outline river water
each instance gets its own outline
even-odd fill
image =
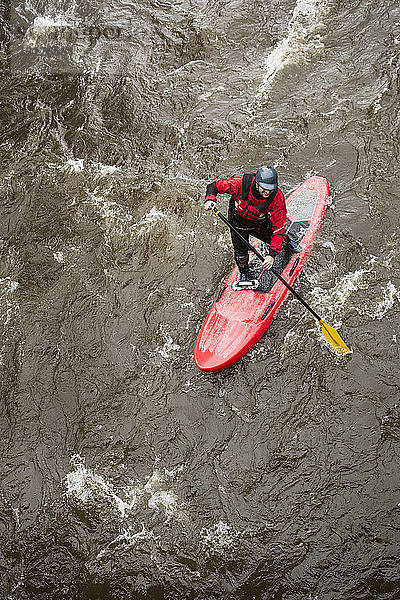
[[[400,513],[399,246],[399,89],[400,7],[396,0],[273,0],[267,3],[232,1],[95,1],[90,5],[62,0],[13,0],[3,5],[0,104],[1,116],[0,349],[1,379],[0,597],[9,600],[370,600],[400,599],[399,541]],[[202,373],[193,362],[194,341],[217,291],[233,265],[229,234],[221,222],[202,211],[202,198],[208,181],[257,168],[261,164],[275,164],[285,194],[313,173],[328,178],[331,185],[330,205],[313,253],[295,287],[321,316],[338,330],[353,352],[344,358],[331,353],[313,317],[289,297],[264,338],[238,363],[222,373]]]

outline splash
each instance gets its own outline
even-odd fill
[[[66,493],[80,503],[85,511],[100,507],[106,511],[105,518],[119,517],[119,522],[114,523],[117,530],[110,540],[97,555],[98,560],[118,552],[132,549],[143,544],[150,544],[155,553],[159,548],[164,552],[164,541],[165,530],[169,536],[171,520],[178,531],[186,536],[191,536],[206,555],[230,556],[239,546],[243,538],[254,533],[250,528],[243,531],[237,530],[231,525],[221,520],[209,524],[205,527],[197,527],[195,521],[191,518],[186,505],[180,501],[174,491],[167,487],[167,482],[177,478],[184,468],[183,464],[171,470],[157,467],[158,459],[151,475],[142,483],[120,486],[117,492],[113,484],[87,467],[84,458],[77,454],[70,459],[75,468],[65,479]],[[141,529],[137,527],[136,522],[141,522]],[[149,517],[148,510],[153,512]]]
[[[286,358],[294,354],[295,350],[302,348],[304,344],[304,340],[302,332],[297,323],[296,326],[288,331],[285,336],[282,344],[280,350],[280,354],[281,358]]]
[[[80,173],[83,171],[84,167],[84,159],[69,159],[61,168],[62,170]]]
[[[17,288],[19,284],[15,281],[11,280],[10,276],[5,278],[1,278],[0,281],[0,289],[2,292],[9,293],[13,293]]]
[[[295,7],[292,18],[290,22],[288,34],[268,56],[266,60],[266,70],[260,93],[262,95],[273,80],[278,72],[287,65],[292,64],[300,64],[309,61],[314,54],[324,48],[321,32],[325,25],[324,21],[330,9],[328,0],[298,0]]]
[[[389,311],[394,308],[396,302],[400,303],[400,291],[396,289],[396,288],[390,280],[386,285],[381,287],[382,296],[377,297],[368,303],[357,309],[360,315],[368,315],[371,320],[382,320]]]
[[[332,313],[334,309],[336,313],[344,308],[351,296],[362,290],[369,290],[369,298],[363,298],[363,302],[353,307],[361,315],[368,315],[369,319],[375,320],[376,319],[380,320],[385,316],[387,312],[393,308],[400,298],[400,292],[390,280],[385,285],[380,287],[380,292],[376,290],[374,295],[372,295],[374,282],[370,279],[375,272],[375,268],[381,266],[376,256],[370,256],[367,261],[365,267],[349,273],[338,280],[336,284],[330,291],[324,290],[317,286],[314,288],[313,295],[316,300],[325,311]],[[340,326],[341,322],[336,323]]]
[[[93,175],[98,178],[103,177],[107,177],[121,171],[121,168],[113,165],[106,165],[102,163],[98,162],[89,162],[82,159],[70,159],[58,168],[61,170],[67,172],[77,173],[81,173],[86,170],[93,172]]]
[[[153,206],[150,211],[143,216],[135,225],[137,229],[137,236],[142,237],[148,235],[157,224],[165,222],[167,215]]]
[[[352,294],[361,289],[368,289],[368,283],[366,280],[365,275],[370,272],[368,269],[360,269],[354,272],[350,272],[338,281],[330,293],[330,297],[333,301],[336,308],[343,308]],[[315,292],[323,292],[319,287]]]
[[[168,334],[164,332],[163,331],[163,335],[165,339],[165,344],[161,347],[157,347],[156,350],[164,359],[169,359],[171,354],[172,353],[176,351],[180,350],[181,346],[175,343],[172,337]]]
[[[13,297],[13,295],[19,285],[18,282],[14,281],[9,277],[4,278],[0,278],[0,318],[1,324],[0,331],[2,335],[3,344],[0,350],[0,367],[4,362],[4,358],[7,352],[7,343],[13,339],[13,335],[11,333],[13,326],[17,321],[19,314],[19,306]]]
[[[54,251],[53,254],[54,258],[58,263],[63,264],[65,261],[65,257],[63,253],[64,252],[58,251]]]
[[[52,18],[40,16],[35,18],[33,23],[27,30],[24,37],[24,45],[33,48],[35,48],[39,43],[42,44],[44,40],[47,43],[56,41],[60,36],[65,37],[71,36],[74,30],[75,25],[62,17]]]
[[[94,163],[94,166],[98,169],[98,173],[100,177],[105,177],[121,170],[119,167],[112,165],[105,165],[101,163]]]
[[[110,223],[121,225],[121,224],[125,225],[127,222],[132,221],[133,217],[127,209],[116,202],[108,200],[102,196],[95,193],[88,193],[91,199],[93,204],[98,208],[101,215],[104,219]]]
[[[395,308],[396,303],[400,303],[400,292],[390,280],[378,289],[374,286],[377,275],[376,269],[382,266],[386,266],[387,259],[380,261],[376,256],[370,255],[367,260],[365,266],[340,278],[331,290],[324,290],[315,285],[313,292],[314,299],[312,304],[316,306],[325,319],[337,329],[342,325],[340,315],[350,303],[351,296],[356,295],[356,302],[352,301],[351,306],[360,316],[367,317],[369,321],[380,320],[386,316],[389,311]],[[289,332],[285,338],[284,347],[290,346],[297,341],[293,333]],[[358,292],[368,289],[368,298],[365,293],[360,300]],[[334,348],[338,355],[345,354],[340,348]],[[320,341],[326,342],[320,329]],[[314,330],[308,330],[310,334]]]
[[[164,470],[164,475],[156,468],[145,484],[133,484],[125,485],[117,492],[113,484],[94,472],[93,470],[86,467],[84,459],[79,455],[75,455],[70,459],[75,469],[66,475],[66,482],[67,496],[72,496],[83,504],[89,506],[95,506],[105,502],[115,512],[123,519],[134,509],[138,511],[144,503],[155,511],[164,510],[167,521],[174,516],[178,516],[180,508],[177,498],[173,491],[165,489],[165,479],[176,472]]]
[[[126,494],[126,499],[121,498],[116,492],[113,485],[90,469],[86,468],[84,459],[78,455],[74,455],[70,461],[75,465],[75,470],[67,474],[66,479],[67,495],[73,496],[78,499],[84,504],[93,504],[100,500],[106,501],[118,511],[122,518],[136,505],[138,494],[138,490],[132,486],[125,490]]]
[[[161,507],[164,509],[167,520],[171,519],[177,512],[177,500],[176,495],[169,491],[158,491],[151,495],[148,501],[148,507],[154,509],[158,509]]]
[[[226,251],[230,251],[231,249],[231,245],[229,235],[228,233],[224,233],[219,235],[217,241],[219,247]]]
[[[205,549],[214,553],[224,553],[228,550],[232,550],[235,546],[239,535],[240,534],[224,521],[220,521],[209,528],[204,528],[200,530],[201,540],[201,546]]]
[[[326,241],[322,243],[322,247],[329,249],[331,251],[334,258],[336,257],[336,249],[334,245],[331,241]]]
[[[153,532],[146,529],[143,523],[142,525],[142,529],[136,532],[135,532],[130,528],[126,528],[122,529],[122,533],[120,534],[110,542],[107,545],[103,550],[101,550],[97,556],[97,559],[100,559],[107,555],[114,550],[116,546],[122,545],[126,549],[130,549],[136,547],[139,543],[144,541],[155,540],[156,538]]]
[[[175,494],[169,490],[164,490],[160,488],[165,480],[165,476],[168,476],[168,473],[175,475],[176,471],[172,471],[164,470],[164,475],[156,468],[148,480],[142,491],[150,495],[147,502],[148,507],[157,510],[161,507],[164,511],[168,521],[173,516],[178,514],[179,507],[177,498]]]
[[[132,215],[127,208],[98,194],[97,189],[92,192],[87,192],[89,199],[81,203],[76,216],[83,216],[83,209],[85,205],[91,205],[96,209],[102,221],[102,226],[105,231],[108,243],[111,244],[113,236],[129,237],[133,219]]]

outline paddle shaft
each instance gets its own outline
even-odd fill
[[[213,210],[216,215],[238,236],[257,257],[258,257],[263,263],[265,259],[240,233],[216,207],[214,207]],[[286,287],[311,313],[318,321],[322,321],[322,319],[308,304],[291,286],[283,277],[272,268],[271,267],[271,271]]]

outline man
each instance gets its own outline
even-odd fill
[[[256,173],[237,175],[224,180],[216,180],[207,186],[204,208],[209,211],[216,206],[216,197],[218,193],[227,193],[231,194],[228,217],[233,226],[237,229],[244,238],[248,240],[250,234],[255,237],[270,244],[269,253],[264,259],[263,267],[269,269],[273,266],[274,258],[280,252],[286,224],[286,206],[283,194],[278,187],[278,179],[276,170],[270,166],[261,166]],[[249,260],[248,249],[244,243],[235,233],[231,232],[235,258],[240,274],[239,281],[247,281]],[[293,245],[291,250],[302,251],[299,246]]]

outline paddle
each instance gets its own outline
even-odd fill
[[[286,287],[312,314],[320,323],[322,327],[322,332],[325,338],[336,351],[344,355],[351,352],[336,330],[323,320],[293,288],[290,285],[283,277],[272,268],[271,271]],[[258,258],[263,262],[264,258],[240,233],[216,207],[214,207],[213,212],[237,235]]]

